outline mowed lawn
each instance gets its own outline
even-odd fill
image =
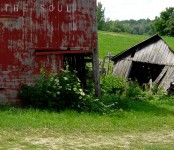
[[[57,112],[42,111],[29,109],[1,108],[0,111],[0,149],[68,149],[83,149],[87,150],[94,149],[110,150],[115,149],[159,150],[169,150],[174,148],[174,103],[172,99],[170,102],[165,101],[157,102],[149,101],[151,102],[137,102],[133,103],[131,109],[126,111],[124,110],[119,110],[113,114],[105,115],[85,113],[79,113],[72,111],[67,111],[56,113]]]

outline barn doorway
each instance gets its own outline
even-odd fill
[[[88,66],[87,68],[88,63],[92,65],[92,61],[91,54],[68,54],[64,55],[64,68],[65,70],[67,66],[69,67],[68,70],[74,72],[75,70],[77,77],[80,79],[83,89],[85,89],[86,91],[87,87],[87,79],[89,79],[89,73]]]
[[[160,65],[147,63],[137,62],[133,62],[131,70],[129,76],[130,79],[134,81],[137,80],[140,85],[143,85],[143,83],[148,83],[151,78],[153,82],[154,81],[155,81],[158,76],[159,76],[162,71],[164,67],[164,65]]]

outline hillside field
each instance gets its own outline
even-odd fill
[[[109,32],[99,31],[98,34],[99,53],[99,57],[102,59],[104,56],[108,55],[108,52],[111,52],[112,55],[115,55],[137,44],[151,37],[148,35],[136,35],[121,33],[117,33]],[[174,37],[170,37],[164,36],[162,37],[172,50],[174,50]]]

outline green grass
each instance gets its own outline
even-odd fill
[[[71,149],[124,149],[156,149],[161,148],[168,149],[172,149],[174,145],[173,141],[174,139],[174,104],[172,100],[170,101],[164,101],[158,102],[154,101],[148,102],[136,102],[132,104],[131,110],[127,111],[120,110],[114,114],[110,115],[104,115],[83,113],[79,113],[72,111],[67,111],[58,113],[54,112],[34,110],[30,109],[1,108],[0,111],[0,149],[20,148],[23,149]]]
[[[145,35],[134,35],[122,33],[115,33],[111,32],[99,31],[98,34],[99,50],[99,54],[100,58],[102,58],[107,55],[108,55],[108,52],[111,52],[112,55],[115,55],[137,44],[150,37],[151,36]],[[165,37],[162,37],[170,47],[174,50],[174,39],[173,37],[169,37],[163,36]]]

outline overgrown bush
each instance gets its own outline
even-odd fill
[[[52,74],[54,73],[46,74],[45,69],[41,69],[41,78],[36,80],[34,86],[30,86],[22,84],[21,85],[18,92],[18,97],[22,100],[23,104],[36,108],[47,109],[63,110],[66,109],[77,109],[80,101],[86,97],[85,93],[84,93],[82,88],[81,88],[79,79],[77,78],[75,74],[69,71],[63,71],[59,74]]]
[[[121,109],[122,110],[128,110],[130,108],[131,104],[131,103],[130,99],[127,99],[127,98],[123,96],[111,95],[104,95],[99,98],[100,99],[95,99],[91,97],[86,98],[88,99],[83,99],[80,103],[80,105],[79,103],[80,109],[78,110],[85,112],[83,111],[88,112],[92,112],[102,114],[110,114],[116,112]]]
[[[102,94],[105,95],[115,94],[120,95],[126,90],[127,86],[127,84],[126,79],[116,76],[117,77],[113,76],[111,73],[106,76],[102,76],[101,79],[101,86]]]
[[[128,84],[127,88],[128,87],[126,90],[126,94],[125,92],[126,96],[127,97],[133,100],[140,100],[143,96],[143,91],[141,87],[139,86],[138,82],[134,81],[129,81]]]
[[[99,102],[103,104],[104,109],[104,113],[110,113],[116,111],[118,111],[120,109],[129,109],[131,104],[131,101],[129,97],[127,94],[128,91],[130,95],[131,93],[129,84],[127,80],[118,76],[115,76],[111,73],[106,76],[102,76],[101,79],[101,87],[102,95],[99,101]]]

